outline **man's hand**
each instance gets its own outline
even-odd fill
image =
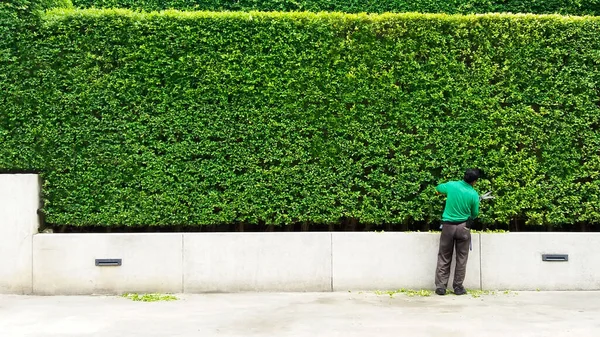
[[[491,195],[491,191],[489,191],[484,194],[480,196],[479,195],[479,199],[480,201],[489,199],[493,199],[496,197]]]

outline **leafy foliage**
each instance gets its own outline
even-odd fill
[[[41,9],[64,8],[72,8],[73,4],[71,0],[36,0],[39,2]]]
[[[128,299],[131,299],[132,301],[145,302],[149,302],[170,301],[174,301],[179,299],[175,296],[168,294],[153,293],[147,294],[128,293],[121,296]]]
[[[600,221],[599,150],[600,18],[496,14],[464,16],[434,14],[246,13],[175,12],[139,13],[122,10],[53,10],[45,14],[39,32],[28,42],[36,53],[2,66],[12,77],[1,77],[0,88],[7,88],[0,99],[0,167],[5,170],[42,172],[45,208],[48,223],[76,225],[205,225],[223,223],[274,224],[303,223],[328,224],[347,217],[374,224],[438,220],[444,201],[434,193],[435,183],[461,178],[465,167],[482,167],[488,174],[477,187],[482,191],[493,190],[497,200],[482,204],[482,220],[487,223],[523,218],[534,224],[590,222]]]
[[[371,13],[398,12],[412,12],[461,14],[500,12],[548,14],[556,13],[578,15],[598,15],[600,11],[600,0],[543,0],[539,1],[523,0],[391,0],[379,1],[315,0],[240,0],[236,1],[226,0],[87,0],[73,0],[75,6],[86,8],[94,7],[99,8],[125,8],[147,10],[147,11],[169,9],[187,10],[232,11],[310,11],[314,12],[331,11],[354,13],[366,12]]]
[[[377,296],[383,295],[387,295],[391,298],[392,298],[397,294],[403,294],[409,297],[413,297],[417,296],[422,297],[429,297],[432,295],[432,291],[425,289],[416,290],[403,288],[401,289],[390,291],[382,291],[378,290],[374,292]]]

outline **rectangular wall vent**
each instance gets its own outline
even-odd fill
[[[543,254],[542,256],[542,260],[544,261],[553,262],[563,262],[568,261],[568,254]]]
[[[121,266],[122,264],[122,259],[96,259],[95,261],[95,265],[98,266]]]

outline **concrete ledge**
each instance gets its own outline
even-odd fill
[[[97,234],[37,234],[33,236],[22,233],[21,241],[10,242],[4,237],[4,253],[14,257],[23,264],[19,273],[14,259],[3,260],[6,270],[0,270],[0,275],[10,275],[2,281],[4,293],[33,293],[42,295],[85,294],[120,294],[126,292],[163,292],[180,293],[263,291],[304,291],[393,290],[401,288],[433,289],[438,246],[440,235],[427,233],[322,233],[197,233]],[[473,249],[470,253],[465,286],[471,289],[506,290],[600,290],[600,233],[509,233],[511,234],[472,234]],[[121,258],[124,264],[119,267],[96,267],[95,258]],[[569,254],[569,262],[542,262],[542,254]]]
[[[178,293],[182,292],[182,234],[39,234],[33,237],[33,289],[36,294],[50,295],[65,294],[120,294],[126,292],[161,292]],[[122,258],[122,267],[97,267],[94,260],[106,258]]]
[[[394,290],[402,288],[425,289],[435,289],[434,283],[440,234],[422,233],[405,233],[392,232],[388,233],[332,233],[333,259],[333,291],[362,290]],[[473,249],[469,254],[466,277],[464,287],[480,289],[480,263],[479,234],[472,234]],[[451,289],[451,280],[448,285]],[[454,276],[452,272],[450,279]]]
[[[196,233],[192,234],[184,234],[184,292],[229,292],[252,291],[331,291],[331,233]]]
[[[482,284],[484,289],[535,290],[600,290],[600,234],[596,233],[510,233],[506,234],[481,234],[482,254]],[[568,254],[568,262],[542,262],[542,254]]]
[[[34,174],[0,174],[0,293],[27,294],[32,293],[32,235],[38,232],[39,222],[37,212],[40,200],[39,195],[40,190],[39,177]]]

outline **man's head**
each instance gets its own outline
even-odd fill
[[[470,185],[474,185],[477,181],[479,178],[481,173],[479,169],[467,169],[464,175],[464,181],[470,184]]]

